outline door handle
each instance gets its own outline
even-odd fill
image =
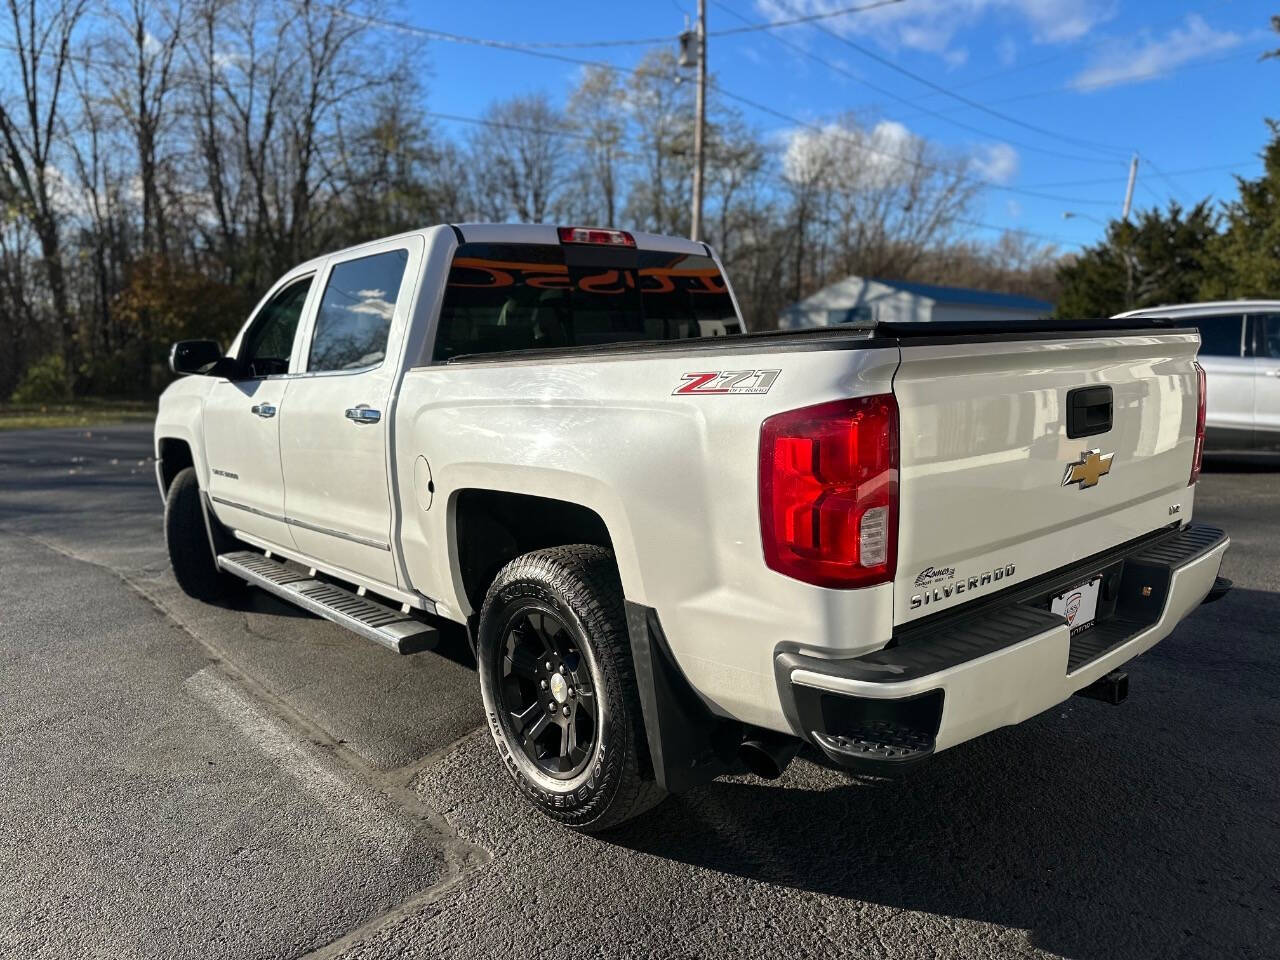
[[[256,404],[251,407],[252,413],[262,418],[269,418],[274,417],[277,411],[277,406],[266,404]]]
[[[345,414],[346,418],[358,424],[371,424],[378,423],[381,418],[381,412],[366,405],[362,404],[355,407],[346,409]]]

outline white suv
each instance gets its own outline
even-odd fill
[[[1198,357],[1209,381],[1206,438],[1207,448],[1222,450],[1280,449],[1280,300],[1237,300],[1175,305],[1137,310],[1117,315],[1121,317],[1155,317],[1175,319],[1199,329],[1202,342]]]

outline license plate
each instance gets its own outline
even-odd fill
[[[1054,598],[1051,603],[1051,611],[1063,615],[1066,619],[1072,635],[1078,634],[1092,626],[1096,617],[1101,578],[1097,577]]]

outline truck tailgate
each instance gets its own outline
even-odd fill
[[[900,527],[894,598],[894,623],[904,623],[965,603],[1111,548],[1190,516],[1194,487],[1190,487],[1199,390],[1194,362],[1199,340],[1193,332],[1112,332],[1052,335],[1022,339],[1007,336],[904,338],[894,388],[900,411]],[[1099,428],[1108,386],[1112,405],[1110,426],[1089,436],[1078,435]],[[1068,418],[1069,403],[1088,404],[1089,411]],[[1069,436],[1069,418],[1077,436]]]

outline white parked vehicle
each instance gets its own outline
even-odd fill
[[[403,653],[430,645],[442,619],[468,625],[489,726],[513,782],[545,813],[582,830],[604,829],[693,784],[741,767],[776,777],[804,740],[847,768],[892,770],[1047,709],[1075,693],[1122,700],[1128,681],[1116,669],[1166,636],[1183,617],[1230,586],[1217,575],[1228,540],[1223,531],[1191,524],[1205,406],[1195,333],[1156,319],[1038,326],[1004,321],[879,325],[873,329],[746,333],[719,261],[703,243],[612,230],[509,225],[444,225],[368,244],[305,263],[278,280],[225,353],[209,340],[176,343],[171,359],[179,378],[162,395],[155,430],[158,480],[166,502],[166,534],[177,581],[193,595],[210,598],[243,579]]]
[[[1143,317],[1163,318],[1199,330],[1201,339],[1199,360],[1207,375],[1209,400],[1206,423],[1206,447],[1212,451],[1280,450],[1280,300],[1236,300],[1164,306],[1122,313],[1116,319]]]

